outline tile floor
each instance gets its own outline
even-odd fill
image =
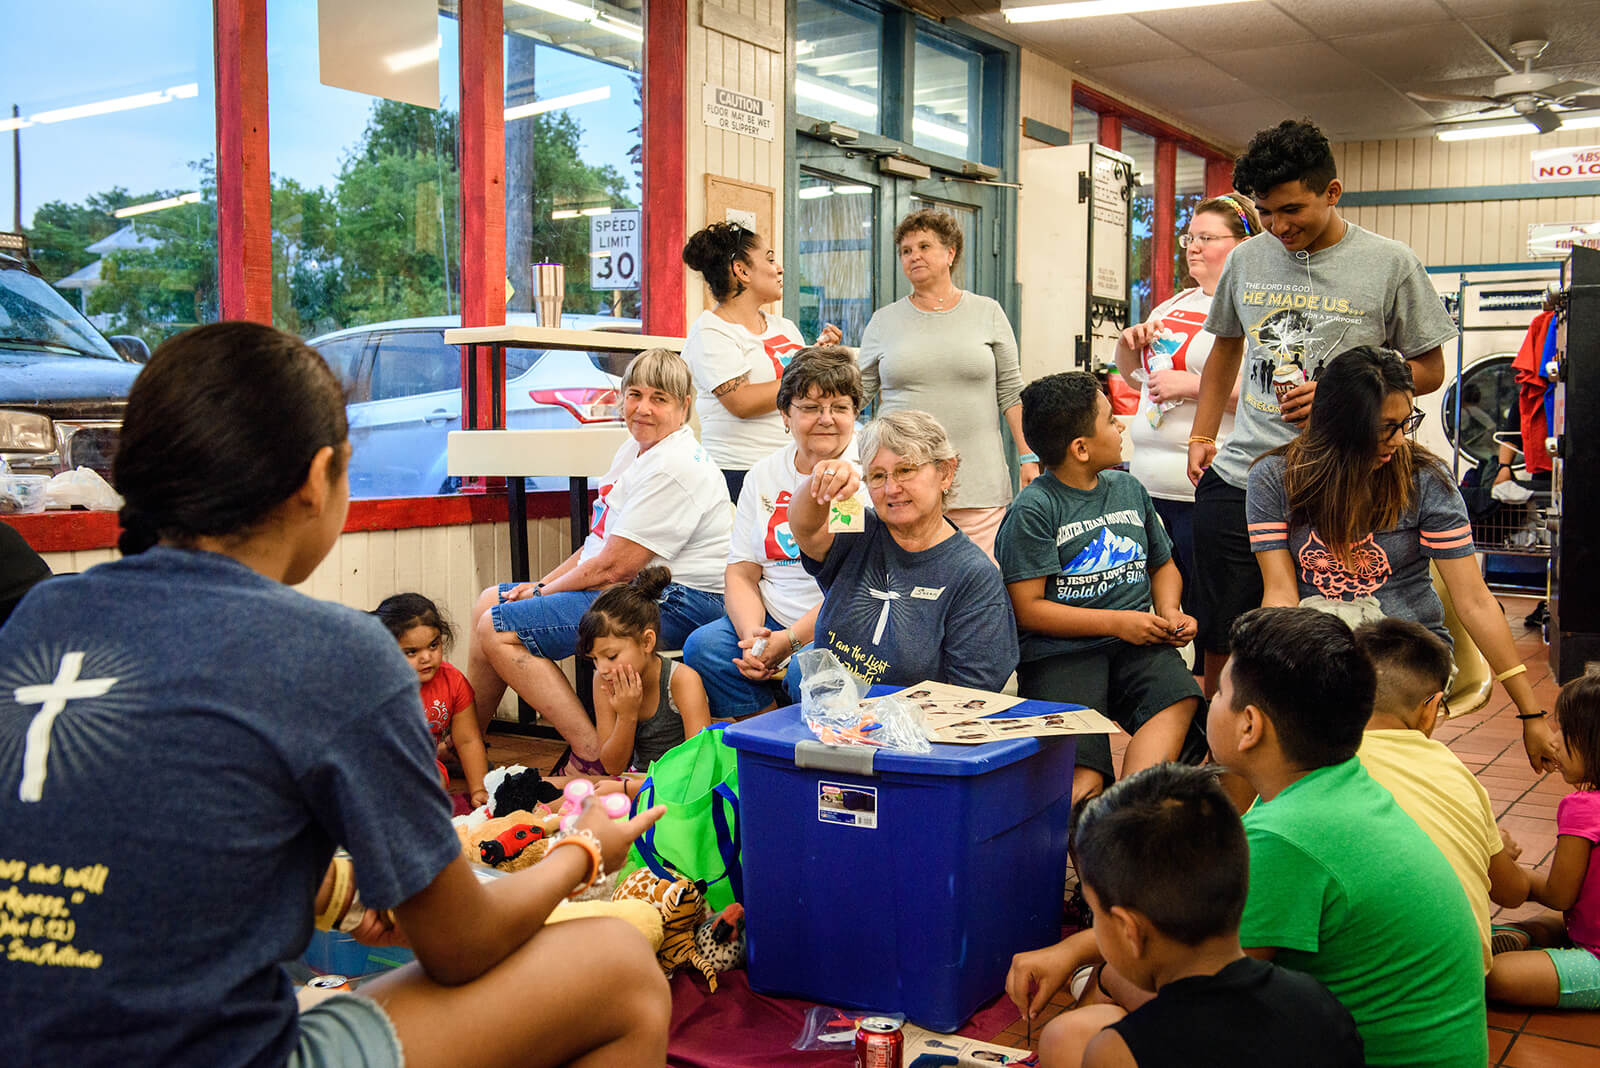
[[[1535,777],[1522,751],[1520,728],[1511,706],[1497,686],[1486,708],[1444,723],[1436,732],[1482,781],[1495,805],[1498,820],[1522,845],[1522,863],[1534,866],[1546,864],[1555,847],[1555,806],[1569,788],[1558,776]],[[1600,1065],[1600,1012],[1531,1012],[1491,1006],[1489,1016],[1491,1063],[1512,1068],[1552,1068]],[[1538,630],[1524,626],[1523,618],[1537,603],[1531,598],[1504,596],[1500,598],[1538,697],[1546,707],[1552,707],[1558,689],[1549,667],[1546,647]],[[491,740],[490,759],[497,764],[517,762],[544,769],[552,765],[561,748],[552,742],[495,732]],[[1019,1046],[1027,1044],[1020,1019],[997,1034],[994,1040]],[[1070,1006],[1070,999],[1062,993],[1035,1025],[1035,1030],[1055,1014]],[[1495,918],[1516,918],[1541,912],[1540,906],[1530,905],[1518,910],[1498,910]]]

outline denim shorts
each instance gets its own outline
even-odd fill
[[[285,1068],[403,1068],[405,1061],[399,1038],[386,1012],[371,998],[341,993],[321,1000],[299,1014],[299,1038]]]
[[[508,602],[503,599],[514,583],[503,583],[498,586],[500,601],[490,609],[493,627],[498,632],[513,631],[532,655],[553,661],[575,655],[579,622],[601,591],[562,592]],[[724,612],[723,596],[670,582],[664,590],[658,603],[661,616],[661,632],[656,646],[662,650],[679,650],[695,629],[722,616]]]
[[[1557,1008],[1591,1010],[1600,1008],[1600,958],[1586,948],[1578,947],[1562,949],[1547,948],[1542,951],[1550,956],[1558,977],[1560,992]]]

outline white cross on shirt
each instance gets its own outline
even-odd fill
[[[78,680],[85,653],[76,651],[64,654],[56,679],[51,683],[20,687],[14,689],[14,698],[18,704],[42,704],[27,730],[23,759],[23,772],[19,789],[19,801],[25,802],[40,802],[46,774],[53,724],[58,715],[65,710],[68,701],[103,696],[119,680],[114,677]]]

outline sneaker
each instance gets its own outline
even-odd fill
[[[1096,965],[1089,964],[1081,966],[1075,971],[1069,980],[1068,987],[1071,997],[1075,1003],[1081,1001],[1083,995],[1094,975]]]
[[[1506,503],[1518,504],[1525,503],[1533,497],[1532,491],[1512,480],[1494,484],[1491,491],[1492,499]]]
[[[1080,885],[1074,887],[1071,894],[1064,900],[1062,915],[1062,923],[1064,927],[1070,927],[1076,930],[1087,930],[1093,926],[1092,913]]]

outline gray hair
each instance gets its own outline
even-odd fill
[[[661,390],[681,402],[687,414],[693,394],[692,376],[688,365],[680,355],[664,348],[652,348],[641,352],[629,362],[621,381],[620,389],[624,392],[632,386]]]
[[[886,449],[912,464],[942,464],[949,461],[958,466],[960,457],[941,424],[928,412],[910,409],[882,413],[864,428],[861,434],[859,455],[865,471],[880,449]],[[955,486],[954,480],[944,496],[947,502]]]

